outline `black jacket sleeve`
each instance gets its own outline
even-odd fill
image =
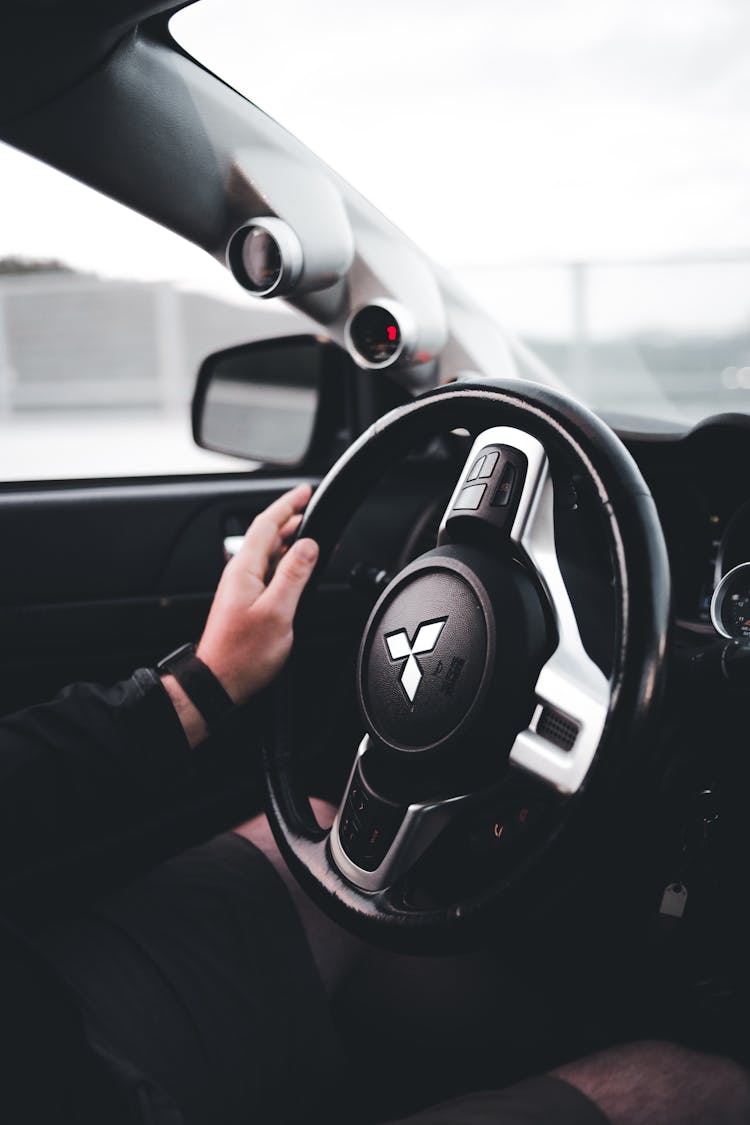
[[[156,672],[141,668],[129,679],[108,688],[83,683],[66,689],[54,700],[0,720],[0,886],[12,884],[23,873],[127,827],[129,823],[158,811],[160,795],[192,771],[197,752],[191,751],[174,708]]]

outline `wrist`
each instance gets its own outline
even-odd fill
[[[158,673],[162,676],[170,675],[180,687],[180,694],[185,696],[200,715],[209,732],[219,725],[226,715],[234,708],[235,702],[225,689],[210,667],[199,657],[193,644],[185,644],[162,659],[157,666]]]
[[[208,737],[208,727],[203,717],[172,674],[166,673],[160,677],[163,686],[171,701],[191,749],[196,747]]]
[[[247,702],[253,693],[240,683],[237,676],[233,672],[233,666],[220,656],[220,652],[213,649],[201,639],[196,649],[195,655],[209,670],[234,704],[239,706]]]

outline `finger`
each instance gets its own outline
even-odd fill
[[[291,517],[280,529],[279,535],[282,542],[287,542],[296,534],[302,521],[303,515],[300,513]]]
[[[274,548],[269,558],[266,576],[266,584],[273,575],[281,557],[285,554],[295,535],[299,527],[302,520],[302,515],[298,514],[290,518],[285,525],[281,528]]]
[[[286,554],[289,549],[290,543],[287,541],[281,541],[277,549],[271,555],[268,568],[266,575],[266,585],[270,582],[275,572],[281,558]]]
[[[272,523],[278,530],[294,515],[303,511],[311,496],[312,490],[310,484],[302,484],[284,494],[266,508],[256,519]]]
[[[262,596],[263,601],[272,606],[275,614],[281,621],[291,623],[301,595],[317,563],[319,552],[318,546],[314,540],[305,538],[294,543],[280,560],[273,578]]]
[[[248,529],[242,547],[238,553],[241,564],[251,573],[262,580],[265,576],[272,556],[281,544],[281,531],[307,503],[311,494],[310,485],[301,485],[287,493],[272,504],[255,518]]]

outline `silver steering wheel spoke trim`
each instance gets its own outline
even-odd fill
[[[527,470],[509,536],[520,559],[532,568],[547,598],[554,617],[558,638],[557,647],[540,671],[535,689],[536,706],[528,727],[517,735],[510,754],[511,762],[567,796],[578,791],[585,780],[601,740],[611,701],[611,684],[583,647],[573,607],[560,568],[554,537],[554,487],[544,446],[534,437],[513,427],[491,427],[476,437],[440,527],[438,542],[444,541],[446,521],[482,449],[492,445],[503,445],[519,451],[527,458]],[[567,749],[548,736],[554,729],[566,729]]]
[[[558,635],[557,646],[541,669],[535,687],[536,706],[528,726],[517,735],[510,752],[510,762],[563,795],[572,795],[583,786],[603,733],[611,701],[611,685],[584,647],[571,601],[559,564],[554,537],[554,487],[544,446],[534,437],[516,428],[502,426],[484,430],[474,442],[440,526],[438,543],[446,541],[446,521],[483,448],[494,445],[507,446],[523,454],[528,463],[517,508],[509,534],[516,556],[533,571],[549,603]],[[357,865],[345,852],[339,834],[346,799],[360,764],[373,745],[366,735],[360,745],[329,838],[330,857],[343,877],[361,890],[375,894],[386,889],[409,871],[448,824],[481,794],[466,793],[441,801],[409,804],[392,842],[378,866],[372,872]],[[559,738],[560,730],[567,732],[564,741]]]
[[[345,790],[344,796],[329,834],[329,846],[332,859],[339,871],[348,881],[366,892],[377,893],[392,885],[410,870],[442,831],[474,797],[473,793],[461,795],[441,801],[412,803],[407,807],[399,829],[378,867],[371,871],[363,869],[351,860],[342,846],[339,831],[345,803],[358,767],[371,747],[371,739],[366,735],[360,744]]]

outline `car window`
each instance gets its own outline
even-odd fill
[[[169,24],[182,45],[309,145],[439,262],[450,269],[498,321],[530,342],[576,394],[598,408],[665,415],[691,421],[719,410],[750,411],[750,206],[750,157],[746,138],[750,127],[749,5],[741,0],[666,0],[649,6],[626,0],[469,0],[461,5],[385,0],[377,5],[350,5],[343,16],[339,0],[281,0],[259,9],[240,0],[216,0],[183,8]]]
[[[208,353],[264,336],[305,330],[293,312],[249,298],[230,278],[223,266],[188,242],[11,147],[0,144],[0,189],[4,204],[0,212],[0,481],[71,479],[234,471],[248,468],[247,462],[198,449],[191,439],[189,405],[199,364]]]

